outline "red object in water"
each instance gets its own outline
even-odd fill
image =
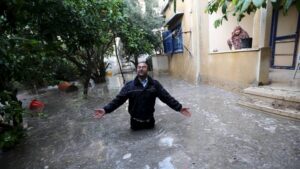
[[[43,110],[43,109],[45,105],[43,102],[35,99],[33,100],[32,100],[29,106],[30,111],[31,110],[35,110],[40,109],[38,110]]]
[[[61,82],[58,86],[59,90],[64,91],[70,87],[72,85],[68,82]]]

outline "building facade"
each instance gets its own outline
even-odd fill
[[[253,85],[269,84],[270,80],[269,75],[270,69],[294,69],[299,51],[299,14],[295,7],[291,8],[286,16],[283,16],[282,12],[278,11],[273,11],[271,4],[268,4],[266,9],[261,9],[250,15],[248,15],[239,23],[234,17],[230,16],[219,28],[215,28],[213,23],[217,18],[221,17],[221,13],[210,15],[204,12],[209,0],[169,0],[161,12],[165,17],[165,26],[164,38],[165,52],[169,61],[169,71],[173,76],[195,83],[203,82],[236,88],[242,88]],[[231,37],[232,32],[236,26],[241,26],[249,35],[252,39],[252,47],[244,49],[230,50],[226,41]],[[172,43],[167,39],[173,37]],[[183,44],[178,43],[178,39]]]

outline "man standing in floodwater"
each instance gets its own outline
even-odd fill
[[[151,78],[148,74],[148,66],[146,62],[140,62],[137,67],[137,75],[135,79],[125,84],[118,95],[108,104],[102,108],[95,110],[95,118],[102,118],[105,114],[110,113],[119,107],[129,98],[129,105],[128,110],[131,117],[130,122],[132,131],[133,130],[150,129],[154,128],[155,124],[154,113],[155,109],[154,109],[156,97],[157,97],[163,102],[176,111],[178,111],[182,114],[187,117],[191,117],[191,112],[186,108],[182,107],[182,105],[168,93],[158,81]]]

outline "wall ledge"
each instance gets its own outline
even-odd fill
[[[223,51],[213,52],[209,52],[210,56],[212,54],[217,54],[230,53],[234,53],[245,52],[249,52],[258,51],[261,49],[257,48],[248,48],[246,49],[233,50]]]

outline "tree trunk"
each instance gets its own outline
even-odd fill
[[[134,62],[135,68],[137,68],[138,62],[138,56],[134,56],[134,60],[135,64]]]
[[[103,74],[104,74],[104,76],[100,76],[102,75],[98,73],[94,73],[92,77],[91,77],[94,81],[97,85],[98,84],[106,81],[105,76],[105,70]]]
[[[106,80],[105,79],[106,73],[106,69],[104,63],[102,63],[102,65],[99,71],[100,71],[100,77],[99,78],[100,82],[105,82]]]
[[[95,81],[95,83],[99,83],[107,81],[106,80],[105,78],[106,74],[106,68],[104,60],[104,58],[103,54],[100,58],[100,63],[99,63],[100,65],[98,69],[99,69],[99,75]]]
[[[88,94],[88,90],[90,78],[90,76],[87,76],[84,80],[84,95],[87,95]]]

